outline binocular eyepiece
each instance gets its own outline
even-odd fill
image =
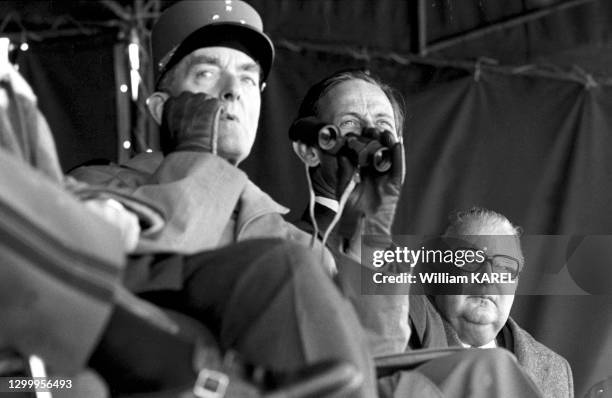
[[[337,127],[331,124],[325,124],[313,117],[298,119],[291,127],[289,134],[291,139],[295,141],[300,141],[312,146],[316,146],[326,153],[333,155],[342,155],[348,157],[354,165],[363,168],[372,168],[380,173],[386,173],[391,167],[392,163],[390,150],[381,144],[378,140],[350,133],[343,136]],[[316,135],[312,133],[316,130]]]
[[[377,140],[361,136],[351,133],[342,136],[337,127],[332,125],[326,125],[318,131],[318,145],[321,150],[334,155],[339,153],[348,157],[354,165],[358,165],[361,168],[367,168],[372,167],[377,171],[381,173],[387,172],[391,167],[392,163],[389,148],[385,147]]]

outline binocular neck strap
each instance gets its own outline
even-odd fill
[[[309,166],[304,162],[309,192],[309,215],[313,228],[312,236],[311,238],[310,247],[313,248],[319,232],[318,224],[315,215],[314,211],[315,203],[315,195],[311,178],[310,175]]]
[[[341,218],[345,206],[348,199],[360,180],[360,176],[359,169],[356,169],[341,196],[336,209],[331,209],[336,212],[329,226],[326,229],[323,235],[322,242],[321,254],[323,258],[326,243],[332,231]],[[309,215],[313,228],[310,246],[312,249],[319,234],[319,228],[314,209],[316,200],[312,182],[309,171],[309,166],[305,163],[305,169],[309,192]],[[318,197],[319,201],[326,198]],[[326,203],[320,203],[329,208]],[[332,202],[336,205],[336,202],[329,200]]]
[[[347,186],[341,196],[339,202],[338,206],[339,208],[331,222],[323,235],[322,245],[324,248],[331,232],[334,228],[340,219],[347,201],[350,195],[354,190],[357,184],[360,179],[359,169],[356,169],[353,174]]]

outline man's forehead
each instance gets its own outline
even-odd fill
[[[487,255],[495,255],[502,254],[518,258],[522,257],[522,253],[519,238],[515,235],[463,235],[451,238],[448,241],[452,247],[456,248],[461,247],[466,247],[478,249],[485,251]]]
[[[362,80],[349,80],[335,85],[320,98],[318,105],[320,116],[331,120],[337,117],[352,114],[359,116],[371,115],[375,118],[387,118],[394,122],[394,110],[389,100],[384,92],[378,86]]]
[[[240,50],[234,48],[222,46],[217,46],[213,47],[205,47],[195,50],[186,56],[181,62],[185,64],[186,68],[188,69],[195,65],[202,64],[211,64],[223,67],[231,66],[237,69],[257,72],[261,74],[261,68],[257,62],[247,54]]]
[[[392,105],[384,92],[379,86],[362,80],[349,80],[338,84],[331,88],[326,95],[334,100],[340,105],[347,108],[363,106],[366,105],[370,107],[393,112]]]

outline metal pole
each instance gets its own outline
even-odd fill
[[[129,76],[126,72],[126,66],[127,64],[125,47],[125,43],[118,43],[114,45],[113,53],[114,55],[114,62],[116,98],[117,126],[117,154],[118,164],[127,161],[131,156],[131,122],[131,103],[127,89],[120,90],[121,86],[128,86],[129,82]],[[124,146],[125,141],[130,142],[129,146]]]
[[[418,28],[418,51],[419,55],[424,56],[428,53],[427,40],[427,19],[426,4],[427,0],[418,0],[418,14],[417,18]]]
[[[595,0],[569,0],[569,1],[525,14],[484,27],[475,29],[459,35],[445,39],[438,40],[428,45],[425,51],[429,53],[442,50],[446,48],[454,46],[461,43],[476,39],[492,33],[500,31],[538,19],[555,12],[574,7],[594,1]]]

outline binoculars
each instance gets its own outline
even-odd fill
[[[378,140],[358,135],[353,133],[349,133],[343,136],[336,126],[322,123],[314,117],[310,117],[297,120],[292,125],[288,134],[293,141],[300,141],[312,146],[316,146],[326,153],[337,156],[346,156],[356,166],[360,168],[372,168],[380,173],[386,173],[391,167],[392,163],[390,150],[381,144]]]

